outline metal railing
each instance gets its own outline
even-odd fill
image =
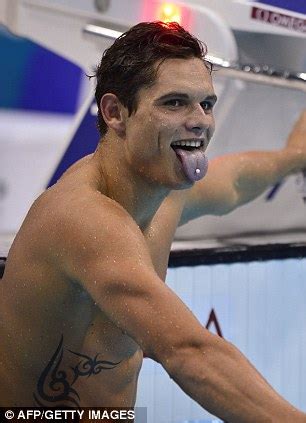
[[[277,69],[265,64],[242,64],[238,62],[232,62],[210,55],[206,56],[207,61],[211,63],[219,73],[220,75],[235,79],[262,84],[292,89],[306,92],[306,72],[295,73],[290,71]],[[83,33],[113,40],[119,37],[123,32],[94,24],[89,24],[84,27]]]

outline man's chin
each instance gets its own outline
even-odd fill
[[[190,181],[189,179],[185,178],[183,179],[185,180],[177,181],[176,184],[175,182],[171,188],[173,190],[184,190],[189,189],[193,187],[195,183],[194,181]]]

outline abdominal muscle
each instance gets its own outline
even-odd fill
[[[133,407],[136,399],[137,381],[142,362],[142,352],[137,344],[110,321],[96,305],[84,290],[67,281],[48,281],[57,293],[56,297],[48,298],[48,308],[42,291],[35,291],[35,281],[28,291],[23,282],[15,279],[13,297],[26,299],[31,308],[26,317],[25,310],[19,308],[8,293],[12,291],[12,284],[5,279],[1,281],[0,298],[0,335],[1,339],[0,360],[0,406],[7,407],[43,406],[48,408],[57,407]]]
[[[79,358],[76,372],[84,374],[79,376],[74,386],[79,386],[78,391],[82,402],[82,406],[103,407],[133,407],[135,403],[136,399],[137,382],[142,363],[143,357],[142,351],[139,347],[129,336],[125,334],[111,322],[100,312],[90,326],[83,344],[83,350],[88,358]]]

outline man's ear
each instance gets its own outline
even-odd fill
[[[100,103],[100,107],[101,113],[107,126],[115,131],[117,135],[121,137],[125,135],[126,129],[126,119],[125,121],[126,114],[126,110],[115,94],[111,93],[107,93],[102,96]]]

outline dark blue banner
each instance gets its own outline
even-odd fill
[[[89,105],[89,106],[83,117],[79,126],[74,134],[70,143],[60,162],[57,167],[48,184],[48,187],[52,186],[62,175],[68,168],[78,160],[85,156],[94,152],[96,148],[99,141],[100,136],[96,124],[96,119],[97,121],[96,113],[92,113],[92,104],[95,108],[96,104],[93,99],[93,103]]]
[[[259,0],[258,3],[261,3],[281,8],[304,14],[306,14],[306,0]]]

